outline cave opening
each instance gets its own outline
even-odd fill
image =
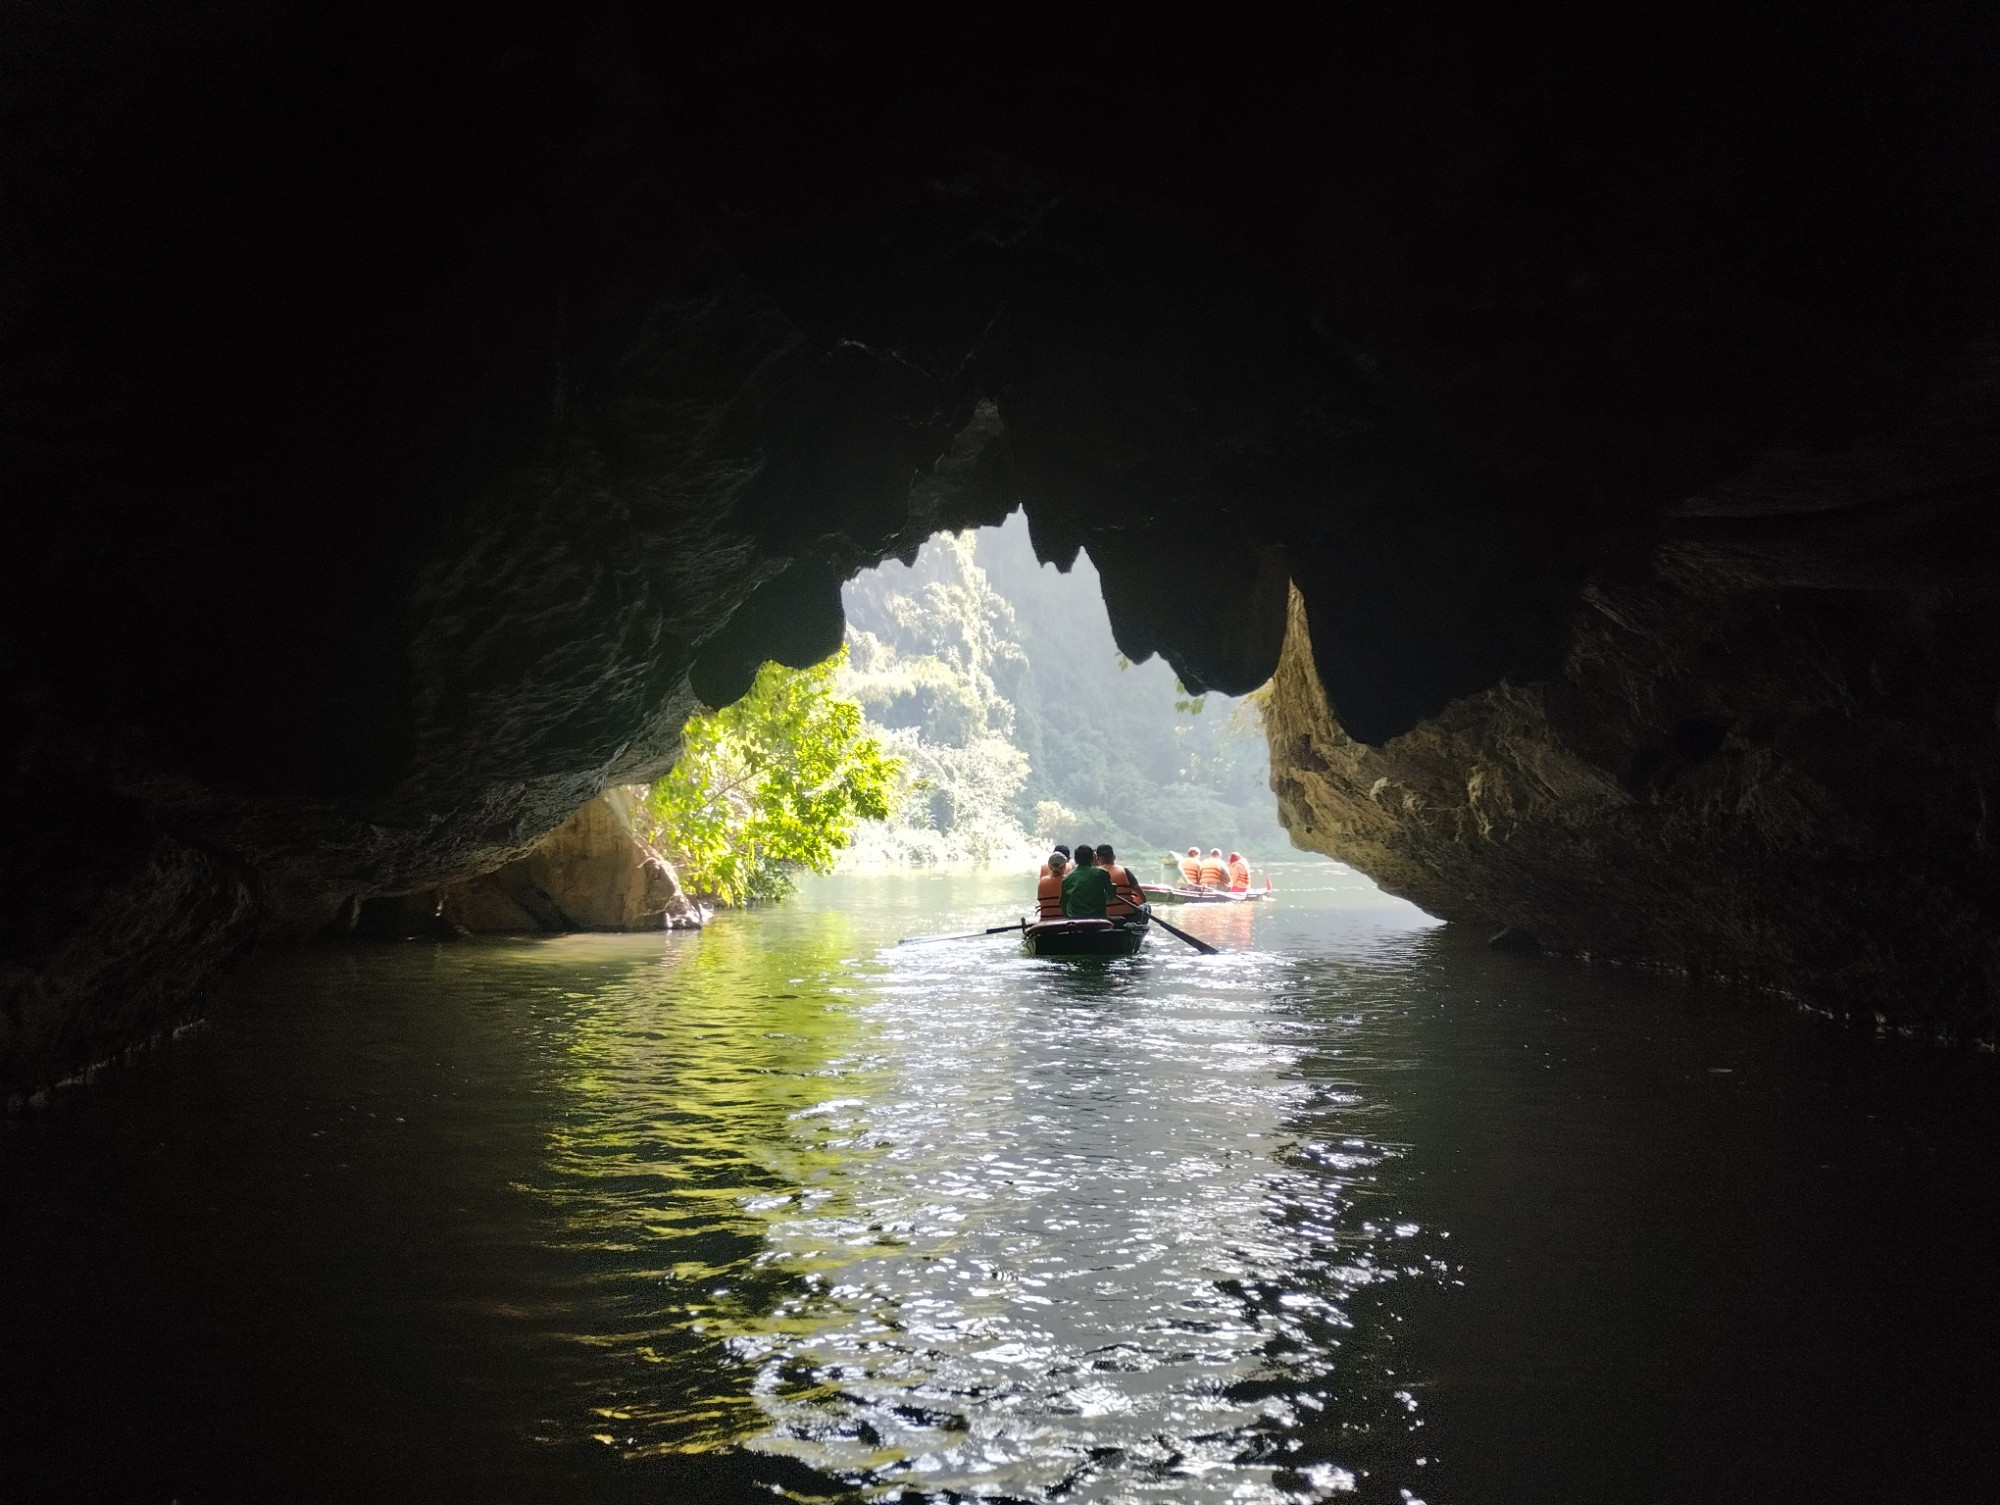
[[[1066,573],[1037,559],[1025,516],[1016,511],[998,526],[932,537],[908,564],[891,560],[848,581],[842,591],[851,690],[942,802],[923,811],[924,824],[870,833],[879,858],[920,860],[932,846],[947,859],[985,858],[1002,852],[1033,860],[1088,828],[1140,859],[1155,879],[1161,853],[1181,853],[1190,842],[1274,858],[1289,850],[1271,791],[1257,698],[1193,692],[1157,657],[1137,663],[1120,652],[1090,557],[1081,553]]]

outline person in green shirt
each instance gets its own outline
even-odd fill
[[[1062,880],[1061,900],[1064,916],[1072,918],[1103,918],[1115,895],[1113,882],[1103,868],[1097,865],[1095,850],[1086,844],[1078,847],[1074,855],[1074,866]]]

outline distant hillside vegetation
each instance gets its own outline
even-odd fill
[[[1164,662],[1127,663],[1113,642],[1095,572],[1085,555],[1068,576],[1035,561],[1023,517],[1016,512],[1001,528],[932,538],[912,566],[889,564],[858,576],[845,591],[850,662],[841,684],[906,768],[890,821],[865,827],[854,850],[857,861],[1015,860],[1039,853],[1054,841],[1108,840],[1149,874],[1161,853],[1193,844],[1243,850],[1257,859],[1289,849],[1268,785],[1268,758],[1254,697],[1188,696]]]

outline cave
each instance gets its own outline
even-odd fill
[[[1593,960],[1729,982],[1742,1011],[1806,1008],[1950,1049],[1992,1045],[2000,1015],[2000,527],[2000,176],[1996,17],[1968,7],[1654,7],[1588,17],[1457,4],[1323,8],[1284,18],[971,11],[780,18],[748,7],[451,6],[401,15],[224,2],[200,8],[18,7],[5,20],[2,288],[6,873],[0,879],[0,1091],[13,1107],[184,1022],[244,959],[339,934],[370,904],[476,880],[517,861],[603,791],[671,768],[690,713],[740,698],[762,663],[816,664],[841,641],[840,587],[861,570],[1023,508],[1042,560],[1094,563],[1121,651],[1164,658],[1191,692],[1271,690],[1272,781],[1288,832],[1531,968]]]
[[[1277,760],[1297,841],[1339,850],[1448,919],[1519,930],[1546,946],[1716,971],[1928,1031],[1990,1038],[1993,1016],[1991,556],[1993,143],[1979,32],[1840,11],[1806,27],[1674,13],[1640,26],[1366,12],[1219,39],[1197,24],[781,28],[717,16],[567,18],[529,6],[381,31],[309,14],[256,24],[226,7],[200,17],[22,15],[13,22],[9,196],[8,954],[0,1056],[12,1091],[64,1074],[167,1022],[246,944],[320,930],[345,903],[496,868],[608,784],[661,770],[691,705],[733,699],[761,659],[806,663],[834,645],[842,579],[929,536],[1026,507],[1045,558],[1092,551],[1125,650],[1164,654],[1189,685],[1244,692],[1275,671],[1295,585],[1318,699],[1296,695]]]

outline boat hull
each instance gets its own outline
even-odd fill
[[[1146,885],[1142,889],[1151,904],[1222,904],[1260,902],[1268,898],[1268,890],[1239,891],[1178,888]]]
[[[1149,926],[1145,921],[1115,924],[1105,919],[1064,919],[1040,921],[1025,927],[1022,944],[1025,955],[1040,957],[1117,957],[1135,955],[1144,943]]]

